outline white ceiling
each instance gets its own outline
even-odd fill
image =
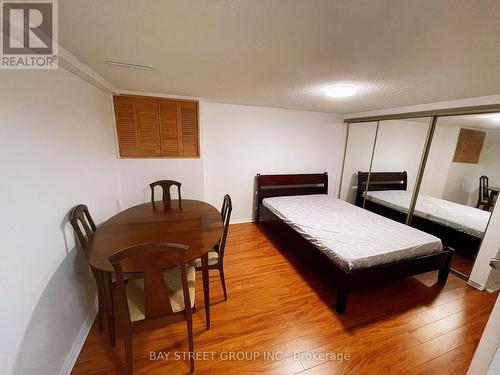
[[[151,0],[147,1],[117,0],[59,0],[59,39],[63,46],[121,90],[199,97],[220,102],[341,113],[346,113],[496,94],[500,94],[500,2],[496,0],[336,0],[197,0]],[[322,90],[330,84],[356,84],[360,94],[350,98],[337,99],[324,97]],[[114,68],[104,64],[105,59],[153,66],[153,71],[138,71]]]
[[[487,129],[500,129],[500,113],[495,113],[493,114],[465,115],[461,116],[450,116],[440,117],[438,120],[437,125],[446,126],[457,126],[470,128]]]

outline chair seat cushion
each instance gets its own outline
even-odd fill
[[[212,251],[208,252],[208,265],[214,265],[218,263],[219,257],[219,253],[215,251]],[[202,265],[201,258],[198,258],[196,259],[190,263],[190,265],[196,268],[200,268]]]
[[[144,278],[131,278],[127,284],[127,296],[131,320],[133,322],[145,319],[144,300]],[[163,277],[169,293],[170,302],[173,313],[184,311],[184,298],[182,286],[180,267],[178,266],[163,272]],[[186,265],[187,277],[191,308],[194,308],[195,298],[195,282],[196,272],[193,266]]]

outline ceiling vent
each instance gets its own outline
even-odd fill
[[[108,65],[116,67],[129,69],[140,70],[149,71],[153,70],[153,68],[149,66],[140,65],[127,63],[121,62],[111,61],[107,60],[109,61],[105,61]]]

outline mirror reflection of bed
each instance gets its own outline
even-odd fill
[[[344,169],[345,180],[341,190],[341,198],[369,210],[432,234],[440,238],[445,246],[453,247],[456,251],[451,268],[466,279],[470,274],[478,251],[500,191],[500,114],[481,114],[479,115],[447,116],[438,118],[426,161],[413,216],[408,218],[417,177],[421,163],[430,122],[429,118],[383,121],[378,124],[371,123],[375,131],[366,132],[366,136],[373,144],[368,169],[366,158],[367,150],[357,152],[353,145],[360,144],[360,140],[348,139]],[[353,128],[359,124],[350,124]]]

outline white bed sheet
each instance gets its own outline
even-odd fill
[[[420,194],[417,201],[414,215],[418,216],[454,229],[473,236],[480,238],[484,235],[491,213],[486,211],[442,199]],[[402,212],[406,213],[410,204],[412,193],[404,190],[388,190],[384,191],[371,191],[366,194],[367,199],[374,202]]]
[[[263,205],[314,245],[342,268],[350,270],[368,268],[373,266],[441,251],[442,244],[439,238],[363,209],[347,202],[324,195],[305,195],[268,198],[263,200]]]

